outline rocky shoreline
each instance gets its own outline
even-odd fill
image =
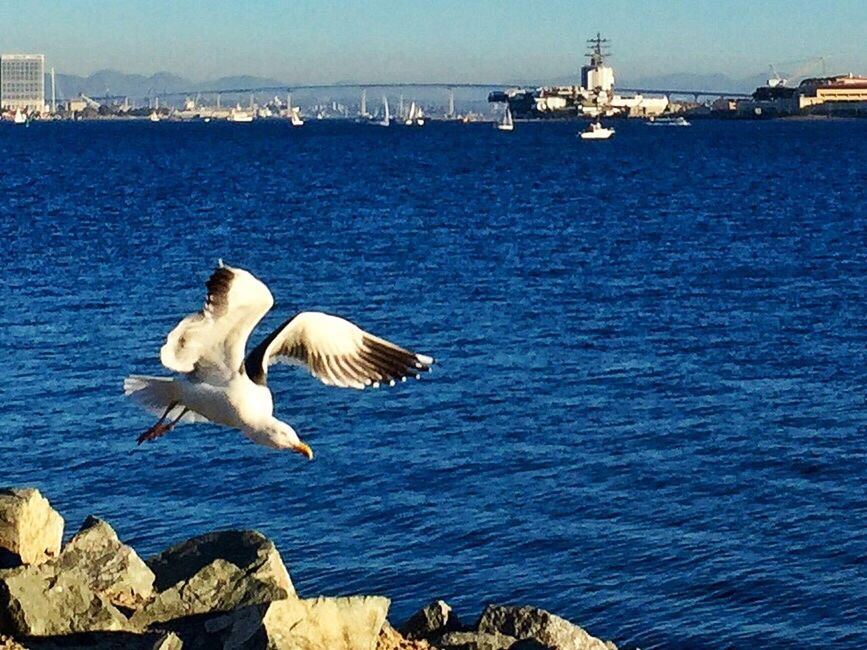
[[[463,624],[445,601],[433,601],[396,628],[387,619],[390,600],[384,596],[300,597],[274,544],[259,532],[233,530],[212,532],[184,541],[145,561],[132,548],[120,541],[108,522],[89,516],[72,538],[63,546],[64,520],[35,488],[0,488],[0,650],[71,648],[150,650],[208,649],[355,650],[617,650],[612,641],[602,641],[564,619],[538,608],[489,605],[472,625]]]

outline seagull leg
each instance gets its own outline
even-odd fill
[[[137,439],[137,444],[142,444],[143,442],[153,440],[163,435],[172,429],[183,416],[187,413],[188,409],[184,408],[180,415],[173,421],[168,424],[164,423],[169,414],[179,403],[173,401],[167,408],[158,421]]]

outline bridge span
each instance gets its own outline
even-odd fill
[[[136,99],[187,97],[194,97],[198,95],[233,95],[267,93],[281,93],[301,91],[331,90],[402,89],[410,88],[455,90],[460,89],[474,89],[483,90],[509,88],[537,88],[545,85],[502,83],[450,82],[339,82],[337,83],[305,84],[288,84],[284,85],[211,89],[205,88],[159,92],[153,89],[145,97]],[[721,97],[746,98],[752,96],[744,93],[714,90],[671,89],[647,88],[629,88],[615,88],[616,91],[653,95],[676,96],[693,96],[697,102],[699,97]],[[103,100],[122,100],[131,96],[118,94],[114,95],[105,94],[97,98]],[[65,97],[56,101],[68,101],[74,97]]]

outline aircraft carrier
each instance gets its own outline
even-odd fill
[[[632,115],[650,116],[662,113],[669,106],[666,98],[648,98],[640,95],[624,96],[616,94],[614,88],[615,80],[613,68],[606,64],[606,57],[610,56],[609,40],[598,34],[587,41],[589,62],[581,68],[581,85],[539,87],[534,89],[514,88],[491,92],[487,98],[490,103],[506,103],[514,118],[523,120],[591,118],[599,116]]]

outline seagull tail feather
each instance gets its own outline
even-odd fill
[[[124,394],[137,404],[146,410],[156,415],[162,415],[170,404],[178,401],[179,393],[178,387],[173,378],[132,375],[123,380]]]

